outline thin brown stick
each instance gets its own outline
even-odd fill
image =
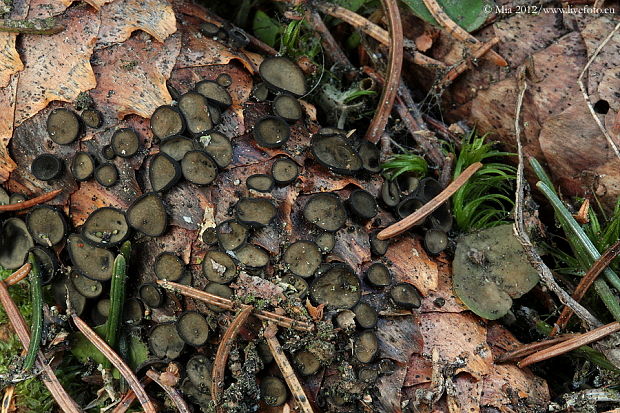
[[[40,378],[48,389],[57,403],[64,412],[69,413],[82,413],[83,411],[75,401],[69,395],[63,387],[56,376],[53,369],[49,366],[43,354],[39,352],[37,358],[37,366],[42,372]],[[0,280],[0,301],[12,326],[25,349],[29,348],[30,339],[30,335],[28,327],[22,315],[10,296],[6,284]]]
[[[424,3],[437,22],[447,30],[449,34],[458,40],[470,43],[480,43],[478,39],[471,35],[452,20],[443,10],[436,0],[423,0]],[[487,58],[497,65],[503,67],[508,66],[508,64],[504,58],[494,51],[490,50],[486,55]]]
[[[50,35],[58,33],[64,30],[65,27],[61,24],[57,23],[56,19],[52,18],[46,18],[44,19],[38,18],[24,20],[20,19],[0,19],[0,32],[42,35]]]
[[[137,378],[133,372],[122,359],[102,338],[98,336],[94,330],[89,326],[78,316],[75,313],[71,315],[75,325],[88,341],[89,341],[118,369],[120,373],[125,379],[136,395],[145,412],[146,413],[156,413],[155,407]]]
[[[538,272],[541,282],[551,291],[555,293],[560,301],[565,305],[571,308],[578,316],[582,320],[590,327],[599,327],[601,324],[589,311],[576,301],[564,290],[557,283],[550,269],[544,262],[533,245],[525,228],[525,222],[523,210],[524,200],[524,156],[521,138],[520,115],[525,93],[527,89],[526,70],[526,66],[521,66],[518,71],[517,76],[518,87],[519,91],[517,99],[514,128],[518,152],[518,162],[515,196],[514,221],[514,233],[522,246],[530,263]]]
[[[572,294],[572,298],[577,301],[580,301],[599,275],[620,253],[620,240],[619,240],[606,250],[600,258],[596,261],[582,278]],[[569,307],[565,306],[562,311],[554,327],[549,336],[553,336],[565,328],[573,313]]]
[[[235,339],[238,334],[240,329],[251,314],[253,309],[253,306],[247,306],[238,314],[227,329],[220,342],[213,365],[212,376],[211,395],[212,399],[216,404],[217,413],[223,413],[224,411],[221,406],[219,406],[221,390],[224,383],[224,376],[227,362],[231,348]]]
[[[400,221],[395,223],[384,229],[376,235],[379,240],[384,240],[393,237],[402,233],[414,226],[425,218],[445,202],[477,171],[482,167],[482,163],[476,162],[468,167],[439,194],[419,209]]]
[[[390,37],[388,31],[373,23],[356,13],[347,9],[331,3],[323,2],[319,2],[315,4],[320,11],[331,16],[339,19],[358,29],[367,35],[373,38],[385,46],[390,47]],[[404,39],[403,43],[405,48],[411,52],[413,62],[418,65],[427,66],[445,67],[444,63],[429,57],[417,51],[414,43],[410,40]]]
[[[19,203],[4,205],[0,205],[0,212],[10,212],[23,210],[40,204],[48,201],[56,197],[62,190],[58,189],[53,191],[52,191],[31,199],[29,199]]]
[[[461,145],[461,141],[458,135],[453,132],[442,122],[434,118],[427,114],[422,114],[422,117],[426,123],[427,123],[438,133],[445,138],[451,141],[459,150]]]
[[[31,263],[25,263],[25,264],[5,279],[4,282],[8,287],[12,286],[18,283],[29,275],[31,268]]]
[[[158,280],[157,283],[167,289],[227,310],[234,310],[237,308],[244,308],[248,305],[239,305],[231,300],[203,291],[187,286],[165,280]],[[303,321],[296,320],[273,312],[261,310],[258,310],[253,313],[259,319],[273,322],[280,326],[306,332],[310,332],[314,330],[313,324]]]
[[[339,64],[347,70],[352,70],[353,66],[351,62],[341,49],[318,13],[313,10],[308,10],[306,14],[307,16],[307,20],[314,30],[319,33],[324,52],[333,63]]]
[[[285,380],[295,399],[299,408],[302,413],[314,413],[305,392],[283,350],[276,336],[277,328],[274,324],[270,324],[266,330],[264,336],[278,367],[279,367]]]
[[[525,344],[520,346],[516,349],[511,351],[506,352],[495,358],[495,363],[501,363],[514,360],[520,358],[527,356],[541,350],[575,337],[578,334],[566,334],[554,338],[532,343]]]
[[[129,389],[122,398],[119,403],[111,413],[125,413],[130,407],[136,398],[135,392],[131,389]],[[142,387],[145,387],[152,382],[152,379],[146,376],[139,380]]]
[[[582,334],[533,354],[520,361],[517,365],[522,368],[538,362],[546,360],[555,357],[583,346],[599,340],[609,335],[620,331],[620,322],[613,322]]]
[[[177,389],[166,384],[160,379],[159,373],[152,369],[150,369],[146,372],[146,376],[150,378],[154,382],[158,384],[166,393],[174,403],[176,407],[178,412],[183,413],[190,413],[189,407],[178,390]]]
[[[377,108],[365,135],[365,139],[373,143],[377,143],[386,127],[398,90],[401,78],[401,73],[403,57],[403,32],[399,9],[396,0],[381,0],[383,6],[388,18],[388,23],[390,35],[390,40],[388,62],[388,70],[385,84],[382,91]]]
[[[495,37],[487,42],[480,45],[472,54],[471,59],[468,59],[466,59],[458,65],[452,68],[444,77],[439,83],[439,88],[444,88],[452,82],[461,74],[467,70],[470,66],[471,60],[472,59],[478,59],[485,55],[488,52],[500,41],[499,37]]]

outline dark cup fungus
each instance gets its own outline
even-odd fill
[[[421,298],[416,288],[412,285],[408,283],[403,282],[395,285],[391,288],[390,293],[390,297],[395,304],[399,307],[407,309],[419,308],[421,304]]]
[[[10,202],[10,196],[8,192],[1,187],[0,188],[0,205],[8,205]]]
[[[213,129],[214,125],[210,112],[207,98],[203,95],[197,92],[187,92],[180,97],[178,104],[179,109],[185,119],[187,129],[192,136],[198,137]]]
[[[173,187],[179,180],[182,174],[180,164],[166,153],[161,152],[152,158],[149,167],[149,178],[153,192],[163,192]]]
[[[259,83],[253,88],[252,92],[252,96],[256,101],[261,102],[266,101],[269,95],[269,90],[266,85],[265,83]]]
[[[11,193],[9,200],[9,204],[16,204],[21,203],[27,200],[27,198],[25,195],[18,193],[13,193],[12,195]]]
[[[234,293],[232,289],[226,285],[213,282],[210,282],[204,289],[204,291],[222,298],[230,299],[233,297]],[[226,311],[220,307],[210,304],[209,303],[208,308],[212,311],[218,313]]]
[[[111,146],[115,154],[123,158],[128,158],[134,156],[138,151],[140,147],[140,141],[136,132],[130,128],[122,128],[115,131],[111,139]]]
[[[261,379],[260,387],[261,399],[269,406],[275,407],[280,406],[287,400],[288,395],[286,386],[282,380],[276,377],[270,376]]]
[[[89,279],[85,277],[77,272],[73,271],[69,276],[71,282],[76,291],[82,295],[87,298],[94,298],[98,297],[102,294],[103,290],[103,286],[101,282]]]
[[[52,284],[52,292],[56,305],[62,308],[67,308],[67,301],[69,301],[71,308],[78,316],[82,314],[86,305],[87,298],[77,292],[69,280],[67,276],[65,276]]]
[[[270,256],[268,252],[263,248],[259,246],[252,244],[246,244],[234,251],[234,255],[241,265],[250,268],[262,268],[266,266],[269,262]]]
[[[92,321],[96,326],[104,324],[107,320],[109,316],[110,304],[110,299],[100,299],[92,308],[91,313],[91,317]]]
[[[143,195],[134,201],[134,202],[127,211],[126,218],[129,225],[134,229],[148,236],[155,237],[160,236],[166,231],[168,220],[165,207],[161,198],[156,193],[152,192]]]
[[[201,143],[203,141],[204,149],[215,161],[220,168],[224,168],[232,162],[233,154],[233,148],[229,139],[221,133],[217,132],[211,132],[210,134],[205,136],[201,137]]]
[[[378,206],[376,202],[375,197],[366,191],[361,189],[352,191],[347,201],[347,206],[354,216],[362,220],[368,220],[374,217],[378,212]]]
[[[155,137],[161,140],[170,136],[182,134],[185,130],[185,121],[180,111],[176,108],[168,105],[157,107],[150,119],[150,123],[151,129]]]
[[[32,161],[31,168],[32,174],[38,179],[44,181],[49,181],[58,178],[63,174],[64,166],[63,161],[55,155],[49,154],[41,154]]]
[[[57,108],[50,112],[47,121],[47,131],[50,138],[55,143],[63,145],[69,144],[76,140],[81,131],[80,121],[77,115],[71,110],[64,108]]]
[[[277,209],[273,202],[264,198],[242,198],[237,203],[235,207],[235,214],[238,221],[251,227],[255,227],[259,228],[270,224],[277,214]]]
[[[311,285],[310,290],[310,295],[316,304],[325,304],[328,309],[350,309],[358,302],[361,296],[361,286],[357,276],[350,267],[344,264],[339,263],[332,264],[328,270],[316,278]]]
[[[216,79],[216,83],[221,86],[227,88],[231,86],[233,82],[232,76],[230,74],[226,73],[222,73],[218,75]]]
[[[176,282],[182,278],[185,272],[185,264],[179,256],[170,252],[162,252],[156,257],[154,265],[154,272],[158,279]]]
[[[370,367],[363,367],[358,370],[357,376],[360,381],[370,384],[375,382],[377,379],[379,374],[376,368]]]
[[[299,168],[297,164],[291,159],[287,157],[280,157],[273,162],[271,169],[271,174],[275,182],[279,185],[287,185],[295,181],[299,174]]]
[[[388,268],[382,263],[373,263],[367,270],[365,274],[366,279],[369,284],[374,287],[380,288],[385,287],[390,285],[392,281],[392,276]]]
[[[175,326],[175,323],[161,323],[154,326],[149,333],[148,344],[152,354],[157,358],[169,360],[173,360],[179,357],[182,353],[185,347],[185,343],[179,335]]]
[[[227,251],[235,250],[245,244],[249,234],[249,229],[244,225],[234,220],[229,220],[219,223],[215,229],[216,233],[217,239],[221,248]]]
[[[379,345],[377,337],[374,332],[369,330],[365,330],[357,335],[354,341],[353,348],[354,348],[353,352],[357,360],[362,363],[371,363],[378,353],[379,349]]]
[[[103,146],[101,151],[102,155],[102,157],[106,160],[111,160],[115,159],[116,155],[115,151],[114,150],[110,144]]]
[[[397,183],[386,179],[383,183],[381,187],[381,200],[383,201],[384,205],[390,208],[396,207],[399,203],[401,198],[399,189]]]
[[[128,324],[134,325],[138,325],[142,320],[144,316],[145,310],[144,305],[140,299],[134,297],[126,300],[123,306],[123,321]]]
[[[379,150],[376,145],[366,140],[362,140],[357,149],[358,154],[362,161],[362,168],[366,171],[370,173],[378,173],[381,171],[380,154]]]
[[[303,115],[302,107],[298,100],[293,96],[286,93],[282,93],[277,96],[274,100],[273,105],[273,111],[275,115],[284,119],[289,123],[293,123],[301,119]]]
[[[291,296],[296,297],[302,300],[306,298],[308,291],[309,286],[307,282],[301,277],[292,274],[288,274],[282,278],[282,282],[289,286],[289,290],[286,294]]]
[[[82,239],[92,245],[99,247],[110,247],[118,245],[127,239],[129,235],[129,228],[124,213],[118,209],[110,207],[102,207],[92,212],[87,219],[82,227],[81,231]]]
[[[209,327],[207,321],[203,315],[195,311],[187,311],[180,315],[176,322],[177,333],[186,344],[196,347],[206,344],[209,337]]]
[[[258,145],[265,148],[277,148],[283,146],[288,140],[290,136],[290,126],[281,118],[273,116],[265,116],[256,122],[253,131],[253,135]]]
[[[67,239],[67,249],[75,270],[87,278],[97,281],[106,281],[111,280],[113,264],[115,256],[111,251],[88,244],[78,234],[71,234]]]
[[[206,253],[202,263],[202,271],[209,281],[220,284],[229,283],[237,276],[237,266],[231,257],[223,251],[211,250]]]
[[[379,240],[377,237],[379,230],[374,230],[371,234],[369,239],[371,251],[372,254],[378,256],[382,256],[386,253],[389,246],[389,240]]]
[[[320,368],[320,361],[311,351],[303,350],[296,353],[293,358],[293,361],[297,370],[300,374],[304,376],[308,376],[316,373]]]
[[[186,153],[181,162],[181,168],[183,176],[190,182],[199,185],[207,185],[213,182],[217,176],[218,168],[216,163],[208,153],[199,150],[195,150]]]
[[[442,252],[448,245],[448,236],[444,231],[436,229],[430,229],[426,231],[424,239],[424,246],[427,252],[432,255],[436,255]]]
[[[91,179],[94,173],[95,167],[95,161],[91,154],[87,152],[77,152],[74,157],[72,161],[70,169],[73,176],[76,181],[80,182],[85,181]]]
[[[21,219],[13,217],[5,220],[2,226],[2,232],[0,235],[0,266],[8,270],[14,270],[20,267],[25,263],[29,250],[35,245],[26,225]]]
[[[188,378],[199,391],[205,392],[209,392],[211,387],[212,368],[212,364],[208,357],[201,354],[196,354],[190,358],[186,364],[185,371]]]
[[[364,329],[371,329],[375,327],[377,323],[378,319],[378,313],[373,307],[368,304],[363,302],[360,302],[351,309],[355,314],[355,320],[360,327]]]
[[[26,224],[31,235],[34,241],[38,244],[48,247],[56,245],[64,239],[68,228],[66,220],[63,213],[56,208],[46,205],[39,205],[31,210],[26,219]]]
[[[110,163],[106,163],[99,166],[95,169],[95,180],[101,185],[105,187],[109,187],[113,186],[117,183],[119,178],[119,174],[118,170],[114,164]]]
[[[145,305],[151,308],[158,308],[163,306],[165,301],[165,293],[163,289],[157,284],[153,283],[145,283],[140,285],[138,289],[138,293],[141,300]]]
[[[187,152],[194,150],[199,149],[197,142],[187,137],[175,135],[176,136],[171,136],[164,139],[160,142],[160,152],[168,155],[176,161],[181,161]]]
[[[246,179],[246,186],[250,189],[259,192],[265,193],[269,192],[273,189],[274,185],[274,181],[272,177],[266,174],[253,174]]]
[[[224,109],[228,108],[232,103],[232,99],[229,93],[226,88],[222,86],[215,81],[208,80],[204,80],[196,83],[195,88],[196,91],[208,99],[208,101],[219,106]]]
[[[51,249],[41,246],[35,246],[30,250],[35,256],[39,265],[41,274],[41,281],[43,285],[47,285],[51,283],[54,279],[58,271],[58,262],[55,254]]]
[[[311,144],[311,150],[314,157],[319,163],[334,172],[339,174],[348,175],[352,175],[361,169],[362,165],[362,160],[358,154],[348,141],[346,137],[339,135],[329,136],[315,135]]]
[[[103,117],[100,111],[93,109],[87,109],[81,112],[81,116],[83,123],[87,126],[95,129],[101,127],[103,123]]]
[[[347,217],[346,211],[338,195],[333,193],[319,193],[311,197],[306,204],[303,211],[304,218],[310,223],[326,231],[334,232],[341,228],[345,224]]]
[[[315,237],[315,242],[321,251],[322,253],[326,254],[332,251],[335,245],[336,241],[334,233],[330,232],[324,232]]]
[[[307,88],[305,78],[301,69],[292,61],[284,57],[268,57],[259,65],[259,73],[264,82],[270,89],[281,92],[288,92],[295,96],[299,97],[307,93]]]
[[[283,257],[284,262],[292,273],[301,277],[307,278],[313,275],[320,266],[322,259],[322,254],[318,247],[314,242],[308,241],[298,241],[291,244],[286,250]]]

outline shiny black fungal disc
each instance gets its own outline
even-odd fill
[[[60,177],[63,173],[64,165],[62,160],[56,156],[51,154],[41,154],[32,161],[31,168],[32,173],[38,180],[47,181]]]
[[[386,206],[392,208],[390,207],[395,207],[399,204],[401,196],[400,193],[399,188],[396,182],[392,181],[386,179],[383,183],[381,187],[381,199]]]
[[[67,240],[67,246],[68,252],[75,269],[81,274],[93,280],[100,281],[107,281],[111,279],[112,275],[113,264],[115,256],[112,252],[106,249],[87,244],[78,234],[70,234]]]
[[[403,282],[395,285],[391,288],[390,293],[390,297],[396,305],[402,308],[408,309],[419,308],[421,304],[421,298],[416,288],[412,285],[408,283]]]
[[[249,229],[244,225],[235,220],[227,220],[217,225],[215,230],[217,239],[221,248],[227,251],[235,250],[245,244],[249,234]]]
[[[176,135],[163,139],[160,143],[160,152],[164,153],[168,155],[177,161],[181,161],[187,152],[194,150],[199,148],[196,141],[187,137],[183,136]]]
[[[87,152],[77,152],[74,157],[72,161],[70,169],[73,176],[76,181],[80,182],[88,180],[92,178],[96,166],[95,161],[91,154]]]
[[[234,251],[234,255],[241,265],[250,268],[261,268],[266,266],[269,262],[270,255],[265,249],[259,246],[252,244],[246,244]]]
[[[401,219],[405,218],[413,213],[419,209],[424,205],[424,201],[416,194],[413,194],[406,197],[400,201],[396,208],[396,213]],[[419,226],[423,225],[428,219],[425,219],[415,224]]]
[[[417,193],[420,199],[425,203],[427,203],[441,192],[443,188],[441,184],[435,179],[431,177],[427,177],[419,181],[419,186],[417,189]]]
[[[203,315],[196,311],[187,311],[180,315],[176,322],[177,332],[186,344],[197,347],[205,345],[209,337],[209,327],[207,321]]]
[[[68,228],[66,220],[63,213],[56,208],[46,205],[39,205],[31,210],[26,219],[26,224],[33,239],[36,243],[48,247],[53,246],[61,242],[65,237]]]
[[[35,245],[24,221],[16,217],[12,217],[5,220],[2,225],[2,231],[0,235],[0,266],[8,270],[13,270],[22,266],[25,263],[29,250]]]
[[[47,121],[47,131],[49,136],[52,141],[58,144],[70,144],[79,136],[81,127],[79,118],[73,111],[63,108],[57,108],[50,112]]]
[[[288,397],[287,387],[281,379],[273,376],[261,378],[260,387],[261,399],[269,406],[275,407],[280,406],[285,403]]]
[[[271,116],[266,116],[257,121],[254,127],[253,132],[254,137],[258,145],[267,148],[275,148],[283,146],[288,140],[290,136],[290,127],[282,118]]]
[[[320,362],[318,358],[312,352],[305,350],[301,350],[294,354],[293,361],[295,366],[297,370],[301,375],[306,376],[314,374],[320,369]]]
[[[377,379],[379,374],[376,368],[370,367],[363,367],[358,371],[357,375],[359,380],[365,383],[374,383]]]
[[[225,109],[232,104],[232,99],[229,93],[226,88],[214,81],[206,80],[198,82],[195,86],[196,91],[206,97],[210,102],[215,104]]]
[[[175,323],[161,323],[154,326],[148,333],[148,345],[153,355],[158,358],[163,359],[173,360],[179,357],[182,353],[185,347],[185,343],[178,333],[176,328]]]
[[[135,130],[128,128],[122,128],[115,131],[111,139],[111,146],[116,155],[124,158],[128,158],[134,156],[140,148],[140,140]]]
[[[318,135],[313,138],[311,145],[312,154],[319,163],[336,173],[347,175],[354,174],[362,168],[362,160],[345,136],[339,135],[330,136],[326,137]]]
[[[163,252],[156,257],[154,265],[154,271],[158,279],[176,282],[184,276],[185,270],[185,264],[179,256],[170,252]]]
[[[206,253],[202,263],[202,271],[209,281],[220,284],[230,283],[237,275],[237,267],[233,259],[223,251],[211,250]]]
[[[77,292],[66,275],[52,284],[52,294],[53,294],[55,303],[61,308],[66,308],[68,300],[70,302],[71,308],[78,316],[82,314],[86,305],[87,298]]]
[[[43,285],[50,284],[54,279],[58,271],[58,261],[55,254],[51,249],[41,246],[35,246],[30,250],[35,256],[39,265],[40,270],[41,274],[41,280]]]
[[[139,296],[144,304],[151,308],[158,308],[164,305],[165,297],[165,293],[163,289],[158,285],[154,283],[145,283],[140,285],[138,289]]]
[[[379,256],[383,256],[387,251],[389,244],[389,240],[380,240],[377,238],[378,230],[376,230],[371,233],[369,240],[372,254]]]
[[[222,298],[230,299],[233,297],[234,293],[232,289],[226,285],[213,282],[210,282],[204,289],[204,291]],[[218,313],[226,311],[226,310],[218,306],[213,305],[209,303],[208,308],[211,310]]]
[[[359,189],[352,191],[347,201],[347,205],[354,216],[362,220],[368,220],[374,217],[378,212],[378,206],[375,197],[365,190]]]
[[[361,296],[361,287],[360,282],[357,276],[350,267],[344,264],[333,264],[330,268],[315,279],[311,285],[310,290],[310,295],[316,304],[325,304],[328,309],[350,309],[358,302]]]
[[[213,182],[217,176],[218,170],[217,164],[209,154],[203,151],[197,150],[186,153],[181,162],[181,168],[183,176],[189,181],[198,185],[207,185]]]
[[[298,241],[291,244],[286,250],[283,257],[284,262],[292,273],[302,277],[307,278],[313,275],[319,267],[322,261],[322,254],[318,247],[314,242],[308,241]]]
[[[192,136],[198,137],[213,129],[214,125],[211,115],[207,98],[203,95],[197,92],[187,92],[180,97],[178,104],[178,106],[186,121],[187,129]]]
[[[306,80],[302,71],[296,64],[287,58],[283,57],[268,57],[259,65],[259,74],[268,87],[273,90],[283,92],[288,92],[298,97],[307,94]]]
[[[134,201],[134,202],[127,211],[126,216],[128,224],[134,229],[148,236],[155,237],[160,236],[166,231],[168,220],[165,207],[162,200],[157,193],[152,192],[143,195]]]
[[[297,99],[293,96],[289,94],[284,93],[279,95],[274,99],[273,106],[273,110],[275,115],[280,117],[284,119],[288,122],[293,123],[301,119],[303,115],[303,111],[301,105]]]
[[[209,113],[211,118],[214,125],[218,125],[221,121],[222,117],[222,115],[220,107],[214,104],[209,103],[208,106]],[[201,134],[202,137],[205,134]]]
[[[376,326],[378,319],[378,313],[373,307],[368,304],[363,302],[360,302],[351,309],[355,314],[355,320],[360,327],[366,329],[374,328]]]
[[[430,229],[426,231],[424,239],[424,246],[427,252],[432,255],[436,255],[440,253],[447,248],[448,244],[448,238],[447,233],[443,231],[438,229]]]
[[[242,198],[237,203],[235,207],[235,214],[238,221],[252,227],[262,227],[270,224],[277,214],[277,209],[273,202],[265,198]]]
[[[336,240],[333,232],[323,232],[315,238],[315,242],[321,251],[321,252],[325,254],[331,252],[335,245]]]
[[[91,319],[95,325],[103,325],[107,320],[109,316],[110,304],[110,300],[106,298],[107,299],[102,299],[98,300],[94,307],[92,307],[91,312]]]
[[[107,248],[118,245],[128,238],[129,234],[129,226],[126,220],[125,215],[121,210],[110,207],[102,207],[92,212],[87,219],[82,227],[81,235],[85,241],[95,246]]]
[[[275,182],[279,185],[286,185],[291,183],[295,181],[299,175],[299,166],[291,159],[287,157],[280,157],[273,162],[271,169],[271,174]]]
[[[255,191],[264,193],[269,192],[273,189],[274,185],[274,181],[272,177],[266,174],[253,174],[246,179],[246,186],[250,189]]]
[[[13,193],[12,195],[11,193],[9,200],[9,204],[16,204],[21,203],[27,200],[27,198],[25,195],[18,193]]]
[[[86,109],[80,115],[85,125],[91,128],[98,128],[102,126],[103,122],[103,117],[100,111],[93,109]]]
[[[203,145],[204,149],[215,161],[220,168],[224,168],[232,162],[233,154],[233,147],[229,139],[221,133],[217,132],[212,132],[207,135],[200,137],[200,141]]]
[[[262,101],[268,100],[267,99],[269,95],[269,90],[266,85],[265,83],[258,83],[254,88],[252,92],[252,96],[259,102],[264,102]]]
[[[377,354],[379,350],[379,343],[376,334],[371,330],[364,330],[355,337],[353,347],[353,352],[357,360],[362,363],[369,363],[373,361]]]
[[[87,298],[95,298],[101,295],[103,291],[103,286],[101,282],[87,278],[75,271],[73,271],[69,276],[69,278],[76,291]]]
[[[105,187],[109,187],[113,186],[118,182],[119,176],[118,170],[114,164],[110,163],[106,163],[99,166],[95,169],[95,180],[101,185]]]
[[[367,270],[365,274],[366,280],[371,286],[379,288],[389,286],[392,281],[392,276],[390,270],[382,263],[373,263]]]
[[[312,196],[306,204],[303,212],[304,218],[310,223],[326,231],[337,231],[345,224],[347,217],[346,211],[338,195],[333,193],[320,193]]]
[[[212,364],[208,357],[202,354],[196,354],[190,358],[186,364],[185,371],[188,378],[196,388],[204,392],[209,392],[211,387],[212,368]]]
[[[123,306],[123,321],[128,324],[136,325],[140,323],[144,317],[145,311],[144,305],[139,298],[134,297],[126,300]]]
[[[380,156],[380,152],[376,145],[366,140],[362,140],[357,149],[358,154],[362,161],[362,168],[370,173],[379,173],[381,170]]]
[[[284,276],[281,281],[288,286],[285,294],[296,297],[302,300],[306,298],[308,291],[309,287],[307,281],[303,279],[303,278],[293,274],[289,274]]]
[[[152,158],[149,167],[149,178],[152,190],[158,192],[162,192],[166,191],[175,185],[182,176],[181,167],[177,161],[165,153],[161,152]]]
[[[111,145],[104,145],[102,148],[101,153],[103,158],[107,160],[111,160],[115,159],[116,155]]]
[[[420,185],[420,181],[416,175],[409,173],[403,173],[396,178],[396,182],[400,190],[401,196],[406,196],[412,194],[417,190]]]
[[[183,116],[177,108],[167,105],[157,107],[150,119],[150,123],[151,129],[155,137],[162,139],[175,135],[181,135],[185,130],[185,121]]]
[[[0,205],[8,205],[10,202],[10,196],[8,192],[1,187],[0,188]]]
[[[217,84],[223,87],[227,88],[232,85],[233,81],[233,80],[230,74],[226,73],[221,73],[221,74],[217,76],[216,81]]]

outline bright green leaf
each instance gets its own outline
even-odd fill
[[[486,0],[437,0],[438,3],[449,17],[461,27],[467,31],[471,32],[479,28],[486,20],[493,9],[493,2]],[[414,14],[426,21],[434,25],[438,24],[426,7],[422,0],[402,0],[406,5],[410,7]]]

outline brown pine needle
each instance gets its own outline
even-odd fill
[[[159,280],[156,282],[164,288],[181,294],[185,296],[190,297],[227,310],[234,310],[240,307],[245,309],[246,305],[240,305],[228,299],[220,297],[216,295],[187,286],[165,280]],[[308,322],[296,320],[273,312],[261,310],[256,310],[253,315],[262,320],[271,321],[280,326],[306,332],[310,332],[314,330],[314,325]]]
[[[558,337],[541,341],[522,345],[515,349],[511,351],[506,352],[498,356],[495,360],[496,363],[501,363],[514,360],[520,358],[525,357],[540,350],[565,341],[578,335],[576,334],[566,334]]]
[[[145,413],[156,413],[155,407],[133,372],[121,358],[107,344],[103,339],[98,336],[94,330],[89,326],[78,316],[75,313],[71,315],[75,325],[84,336],[88,340],[118,369],[136,395],[143,408]]]
[[[299,408],[302,413],[313,413],[313,410],[305,393],[305,392],[283,350],[276,336],[277,328],[275,324],[270,324],[266,329],[264,336],[275,360],[282,373],[283,377],[295,399]]]
[[[467,168],[440,193],[430,201],[414,212],[402,220],[391,225],[377,234],[378,240],[384,240],[400,234],[406,231],[424,219],[445,202],[477,171],[482,167],[482,163],[476,162]]]
[[[40,351],[37,356],[37,366],[42,372],[40,378],[48,389],[56,402],[65,413],[84,413],[78,405],[69,395],[60,383],[53,370],[49,365]],[[10,296],[6,284],[0,280],[0,301],[14,330],[21,342],[24,349],[28,349],[30,342],[30,335],[28,327],[24,319],[19,310]]]
[[[612,323],[602,326],[545,349],[537,352],[527,357],[518,363],[516,364],[522,368],[538,362],[553,358],[583,346],[599,340],[609,335],[620,331],[620,322],[612,322]]]
[[[31,268],[31,263],[26,263],[13,273],[7,277],[4,281],[5,285],[10,287],[18,283],[28,276],[30,272]]]
[[[131,389],[129,389],[122,398],[119,403],[111,413],[125,413],[130,407],[136,398],[135,392]],[[152,379],[146,376],[140,380],[140,386],[145,387],[152,382]]]
[[[425,5],[437,22],[447,30],[449,34],[458,40],[470,43],[480,43],[478,39],[475,38],[453,21],[443,10],[436,0],[423,0]],[[491,50],[486,55],[492,62],[498,66],[504,67],[509,65],[501,55]]]
[[[252,312],[253,308],[252,306],[247,306],[236,316],[226,331],[221,340],[217,351],[213,366],[212,375],[211,396],[213,401],[217,404],[216,409],[218,413],[223,413],[224,411],[221,406],[219,406],[221,392],[224,382],[224,376],[228,357],[234,341],[239,332],[240,329]]]
[[[30,199],[18,203],[5,205],[0,205],[0,212],[10,212],[23,210],[40,204],[48,201],[56,197],[62,190],[58,189]]]
[[[163,389],[173,402],[177,408],[177,412],[182,413],[190,413],[189,407],[178,390],[177,389],[166,384],[160,379],[160,375],[154,369],[150,369],[145,373],[151,380],[159,385]]]
[[[576,301],[580,301],[599,275],[620,253],[620,240],[619,240],[606,250],[582,278],[572,294],[572,298]],[[573,311],[565,305],[554,327],[549,336],[553,336],[565,328],[573,313]]]

